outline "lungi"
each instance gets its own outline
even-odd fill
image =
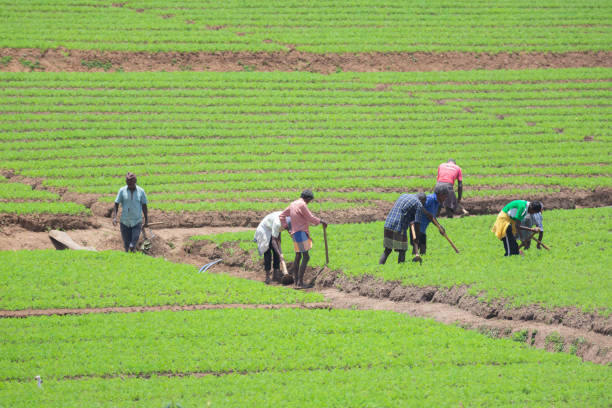
[[[408,239],[406,231],[402,232],[397,231],[385,228],[384,231],[384,235],[383,244],[384,248],[393,250],[402,251],[407,251],[408,247]]]
[[[294,249],[296,253],[301,253],[309,251],[312,247],[312,240],[305,231],[296,231],[292,236],[294,244]]]

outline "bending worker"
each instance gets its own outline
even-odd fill
[[[137,243],[142,229],[148,225],[148,219],[147,198],[144,190],[136,184],[137,179],[135,174],[128,172],[126,176],[126,185],[119,190],[116,198],[112,214],[112,220],[114,227],[117,223],[117,214],[120,203],[122,207],[120,222],[120,229],[124,245],[125,252],[135,252]],[[144,226],[142,223],[142,216],[144,213]]]
[[[395,203],[388,215],[384,225],[384,237],[383,241],[384,251],[379,260],[379,264],[385,264],[388,257],[394,249],[398,254],[398,263],[405,262],[405,257],[408,245],[407,231],[411,224],[415,224],[415,231],[419,231],[419,221],[423,213],[431,220],[433,217],[423,206],[426,201],[426,196],[423,192],[417,195],[411,194],[402,194]],[[413,246],[419,246],[418,237],[417,241],[413,243]]]
[[[288,229],[288,218],[290,217],[291,226],[290,233],[292,237],[296,254],[295,260],[292,267],[292,272],[296,287],[303,288],[304,286],[303,279],[309,259],[309,251],[312,247],[312,241],[309,234],[309,226],[322,224],[325,228],[328,224],[316,217],[311,213],[307,206],[314,198],[312,191],[306,188],[301,194],[301,198],[293,202],[280,214],[279,218],[283,228]]]
[[[425,210],[436,217],[439,215],[441,205],[446,200],[448,193],[447,188],[440,186],[436,186],[433,193],[426,196],[426,200],[424,206]],[[420,255],[426,255],[427,241],[426,231],[429,224],[430,220],[423,212],[419,220],[420,228],[421,229],[417,230],[418,246]],[[416,247],[411,235],[410,240],[413,250],[413,254],[416,254]],[[443,227],[440,232],[443,235],[445,231]]]
[[[465,215],[469,213],[461,206],[460,202],[462,198],[462,172],[461,167],[457,166],[454,159],[450,159],[445,163],[440,164],[438,168],[436,187],[441,186],[447,189],[448,191],[447,197],[444,203],[444,206],[446,210],[446,216],[452,218],[453,214],[458,214]],[[458,196],[455,195],[454,186],[455,179],[458,181]]]
[[[505,256],[520,255],[519,247],[515,238],[519,230],[534,231],[539,231],[540,228],[530,229],[521,225],[521,223],[528,214],[535,214],[541,212],[542,208],[542,203],[538,201],[530,202],[523,200],[514,200],[506,205],[500,212],[492,229],[498,239],[502,241],[504,248]]]
[[[541,249],[541,242],[544,234],[543,229],[543,218],[542,214],[543,206],[542,204],[539,212],[531,214],[527,214],[521,223],[521,226],[528,228],[533,228],[535,225],[539,230],[539,234],[538,238],[537,249]],[[519,237],[524,248],[526,250],[530,249],[531,241],[533,234],[528,231],[520,229],[519,232]]]
[[[259,254],[264,256],[265,283],[270,284],[270,272],[273,264],[274,270],[272,280],[280,282],[282,276],[280,270],[280,261],[284,261],[281,246],[281,237],[282,225],[279,217],[282,212],[278,211],[267,215],[260,223],[255,231],[254,242],[257,242]]]

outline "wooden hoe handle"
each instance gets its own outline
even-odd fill
[[[460,252],[452,241],[444,231],[443,235],[455,251],[456,253],[460,253]],[[439,230],[441,232],[443,231],[441,226],[435,217],[432,219],[433,222]]]
[[[329,264],[328,244],[327,239],[326,229],[326,225],[324,225],[323,228],[323,233],[325,249],[326,263],[326,265]]]

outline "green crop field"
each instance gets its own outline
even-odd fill
[[[197,268],[143,255],[135,255],[112,251],[104,252],[42,250],[42,251],[0,251],[0,310],[15,310],[61,308],[98,308],[103,307],[213,304],[277,304],[316,301],[322,301],[323,297],[317,294],[299,292],[283,288],[271,288],[262,283],[222,275],[198,273]]]
[[[397,256],[392,254],[385,266],[377,265],[382,252],[383,222],[356,224],[329,225],[328,230],[330,269],[339,269],[348,276],[371,275],[385,280],[400,281],[405,285],[448,287],[467,285],[471,294],[478,295],[483,301],[506,299],[511,307],[538,304],[547,307],[576,307],[588,312],[596,311],[606,316],[612,314],[612,272],[608,266],[612,224],[612,208],[544,211],[544,242],[551,247],[551,251],[537,250],[534,244],[524,257],[504,258],[502,245],[490,230],[496,215],[439,220],[462,253],[456,254],[432,224],[427,229],[427,251],[422,265],[412,263],[396,264]],[[215,242],[238,241],[243,249],[251,250],[256,247],[252,242],[252,232],[222,234],[212,237],[200,236],[193,239],[210,239]],[[310,263],[311,267],[323,265],[325,260],[321,227],[313,227],[311,231],[315,243]],[[288,260],[292,259],[293,249],[291,239],[283,239],[283,248]]]
[[[93,315],[0,320],[2,335],[0,346],[0,399],[3,405],[14,407],[64,406],[162,407],[172,401],[183,406],[310,406],[517,406],[605,406],[609,401],[608,389],[612,374],[609,368],[579,361],[577,357],[531,349],[510,340],[494,340],[474,332],[390,312],[279,310],[273,311],[232,309],[222,311],[162,312],[131,314]],[[31,379],[38,374],[45,380],[40,390]]]
[[[71,202],[61,201],[60,195],[46,190],[38,190],[34,189],[29,185],[21,183],[13,183],[7,182],[3,179],[0,179],[0,213],[11,213],[24,214],[39,213],[62,214],[71,214],[75,215],[82,214],[89,214],[90,212],[87,208],[80,204]]]
[[[580,69],[430,73],[320,74],[297,73],[0,73],[0,147],[0,168],[42,180],[42,187],[97,194],[102,202],[112,202],[127,170],[134,171],[148,194],[151,208],[169,211],[204,211],[269,210],[282,208],[304,187],[312,187],[318,195],[314,210],[335,210],[395,201],[397,192],[432,189],[438,164],[452,156],[464,170],[467,197],[551,194],[573,189],[585,191],[612,186],[610,114],[612,107],[612,69]]]
[[[612,273],[610,269],[612,166],[612,1],[472,0],[223,1],[199,0],[0,0],[0,408],[29,407],[610,407],[609,321],[612,316]],[[316,291],[300,291],[222,274],[198,273],[198,268],[140,254],[78,251],[1,251],[8,247],[42,247],[40,229],[103,225],[127,171],[135,172],[148,197],[151,221],[169,225],[253,225],[261,214],[284,209],[306,187],[315,191],[310,210],[328,220],[379,220],[373,223],[328,225],[330,267],[322,276],[342,289],[415,291],[458,292],[471,305],[456,305],[465,313],[496,309],[501,339],[459,319],[452,326],[389,311],[338,310]],[[396,253],[381,267],[383,214],[402,193],[433,190],[438,165],[452,157],[463,170],[465,206],[474,213],[494,212],[500,202],[520,198],[544,201],[544,241],[552,250],[529,249],[522,257],[503,258],[502,245],[490,230],[496,215],[439,220],[462,252],[457,255],[431,225],[423,264],[396,264]],[[194,237],[171,256],[202,260],[208,252],[233,258],[223,270],[251,276],[257,246],[252,231]],[[325,258],[322,227],[312,227],[311,267],[324,271]],[[184,230],[159,230],[160,246],[187,239]],[[292,242],[284,231],[283,248],[288,261],[293,259]],[[548,352],[531,347],[544,347],[567,353]]]
[[[543,51],[612,50],[612,5],[606,1],[590,0],[532,1],[449,1],[443,0],[395,1],[352,0],[340,2],[317,0],[308,2],[286,1],[262,2],[251,0],[247,1],[129,0],[85,0],[77,2],[66,0],[41,0],[22,2],[2,0],[0,4],[0,47],[23,48],[56,48],[138,51],[276,51],[292,48],[319,53],[336,52],[455,51],[497,52],[502,51]]]

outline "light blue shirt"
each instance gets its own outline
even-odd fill
[[[134,192],[130,191],[126,185],[119,190],[116,199],[114,203],[121,204],[122,208],[122,214],[121,212],[120,222],[128,227],[132,227],[142,222],[142,205],[147,204],[147,198],[144,190],[137,185]]]

